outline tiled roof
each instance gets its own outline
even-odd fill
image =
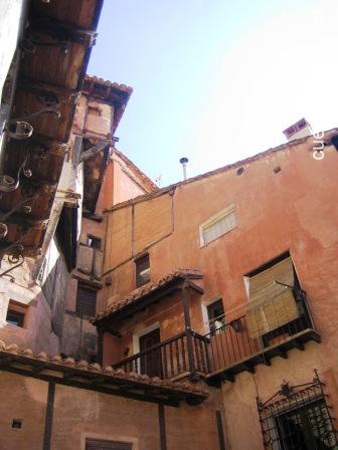
[[[107,86],[105,87],[110,88],[125,92],[129,94],[133,93],[133,88],[130,86],[123,84],[121,84],[107,80],[94,76],[86,75],[85,77],[85,81],[89,83],[98,84],[102,86]]]
[[[122,298],[117,297],[113,298],[109,298],[112,304],[105,310],[99,313],[92,321],[92,324],[104,318],[109,316],[131,304],[133,304],[145,297],[155,292],[169,283],[174,280],[185,279],[193,280],[194,279],[199,279],[204,278],[202,274],[199,270],[187,269],[179,269],[174,272],[168,274],[156,282],[148,284],[132,291],[130,294]],[[201,291],[202,289],[198,286],[192,283],[189,284],[192,286]]]
[[[16,364],[20,369],[20,373],[25,372],[24,367],[26,367],[27,376],[39,373],[44,380],[51,373],[59,375],[67,374],[67,380],[71,371],[78,382],[79,379],[87,380],[97,376],[106,384],[116,384],[121,385],[121,381],[129,385],[129,391],[135,383],[135,389],[143,388],[147,392],[155,389],[160,389],[163,394],[174,395],[175,393],[184,395],[181,399],[191,396],[191,399],[199,397],[202,402],[208,395],[208,392],[200,387],[189,382],[175,382],[168,379],[163,380],[157,377],[152,378],[147,375],[141,375],[134,372],[127,373],[121,368],[114,370],[111,366],[103,367],[96,363],[89,363],[84,360],[77,361],[71,357],[64,358],[59,355],[49,356],[44,352],[35,353],[30,349],[21,349],[15,344],[6,345],[6,342],[0,340],[0,369],[6,369],[6,365],[11,364],[11,371],[15,371]],[[60,382],[64,379],[54,375],[55,381],[60,380]],[[40,367],[38,372],[35,367]]]

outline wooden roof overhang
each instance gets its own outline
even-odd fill
[[[0,258],[7,252],[21,253],[24,257],[38,255],[42,245],[56,190],[65,157],[69,151],[67,145],[74,116],[76,100],[81,90],[92,46],[95,42],[96,28],[103,0],[61,0],[45,3],[38,0],[32,0],[29,5],[27,27],[18,48],[18,75],[10,118],[5,137],[6,143],[2,152],[1,167],[2,178],[0,184]],[[28,123],[31,132],[20,129],[18,122]]]
[[[85,217],[96,219],[95,211],[103,179],[109,158],[110,154],[110,148],[114,148],[114,135],[133,90],[131,87],[113,82],[108,81],[92,76],[87,75],[84,80],[82,90],[82,94],[92,100],[112,106],[111,128],[109,134],[104,137],[98,135],[85,133],[83,143],[83,151],[88,153],[88,149],[93,148],[105,138],[107,146],[100,151],[94,153],[84,160],[84,192],[83,213]]]
[[[208,393],[185,384],[143,376],[133,373],[128,374],[121,371],[115,371],[110,367],[103,369],[97,364],[87,365],[87,369],[76,367],[76,363],[69,364],[68,362],[58,363],[48,361],[44,354],[35,358],[24,356],[8,351],[0,350],[0,370],[9,372],[41,380],[58,384],[91,391],[143,401],[155,403],[161,403],[168,406],[179,406],[180,401],[184,401],[192,405],[197,405],[202,403],[208,397]],[[78,363],[81,367],[83,361]]]
[[[188,279],[182,275],[183,276],[175,276],[166,283],[160,284],[149,290],[146,289],[138,295],[133,298],[129,298],[121,302],[121,305],[110,311],[106,311],[100,318],[100,313],[96,318],[92,320],[92,323],[101,330],[110,332],[115,334],[114,325],[120,321],[130,317],[146,308],[150,305],[155,303],[174,293],[176,291],[184,288],[190,288],[202,295],[205,290],[191,280]]]

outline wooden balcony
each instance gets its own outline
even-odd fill
[[[187,330],[144,351],[127,358],[113,365],[114,369],[121,368],[127,373],[133,372],[163,379],[179,379],[188,376],[192,378],[205,375],[210,372],[209,352],[208,348],[209,344],[207,339],[195,332]]]
[[[258,364],[271,365],[271,359],[278,356],[286,359],[289,350],[296,348],[302,351],[305,343],[312,340],[318,342],[322,339],[315,329],[308,306],[307,298],[304,291],[299,291],[297,295],[290,294],[285,298],[274,298],[269,305],[269,311],[271,315],[263,325],[258,322],[258,330],[263,330],[270,327],[267,332],[262,332],[259,336],[253,337],[254,330],[257,335],[257,327],[253,330],[249,313],[226,324],[204,336],[190,330],[185,331],[144,351],[127,358],[113,365],[114,369],[121,368],[127,373],[133,372],[163,379],[173,379],[178,380],[187,376],[193,380],[202,377],[210,385],[217,385],[226,380],[234,381],[236,375],[244,371],[254,372],[255,368]],[[284,322],[281,326],[277,326],[278,320]],[[274,310],[279,319],[272,315]],[[286,321],[286,317],[292,317],[292,320]]]
[[[209,385],[216,385],[225,380],[234,381],[236,375],[244,371],[254,372],[258,364],[271,365],[271,359],[277,356],[287,358],[289,350],[296,348],[303,351],[305,342],[312,341],[321,342],[321,337],[315,329],[308,305],[307,296],[303,290],[295,294],[290,294],[288,298],[292,295],[294,308],[297,312],[297,317],[275,328],[270,329],[259,336],[253,337],[248,313],[224,325],[205,336],[208,340],[209,363],[210,371],[205,378]],[[271,300],[269,307],[277,310],[279,317],[286,317],[290,312],[290,302],[283,299],[278,298]]]

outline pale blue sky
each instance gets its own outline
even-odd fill
[[[182,170],[178,160],[183,156],[189,157],[188,176],[193,176],[228,164],[285,142],[282,130],[304,116],[317,131],[338,126],[335,108],[337,93],[337,56],[338,28],[336,24],[338,5],[336,0],[132,0],[105,0],[98,29],[99,34],[88,69],[89,74],[132,86],[134,91],[116,134],[121,139],[117,147],[154,181],[161,174],[161,187],[182,180]]]

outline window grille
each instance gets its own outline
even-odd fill
[[[280,389],[273,397],[263,404],[258,402],[258,410],[262,429],[264,448],[268,450],[338,450],[337,434],[333,425],[333,419],[330,414],[330,408],[326,401],[328,397],[324,392],[324,385],[319,378],[316,370],[313,382],[302,385],[292,386],[286,382],[282,384]]]

